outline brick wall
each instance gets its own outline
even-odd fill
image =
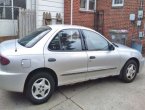
[[[112,5],[112,0],[98,0],[98,3],[97,10],[104,10],[104,33],[106,36],[110,36],[109,35],[108,31],[111,29],[125,29],[129,31],[129,34],[130,38],[129,36],[130,40],[132,35],[137,36],[138,36],[137,31],[136,21],[135,24],[132,24],[129,20],[129,16],[131,12],[132,12],[136,14],[136,20],[137,18],[137,12],[140,5],[140,0],[125,0],[124,6],[119,8],[113,8]],[[141,30],[143,29],[143,25],[142,25],[141,29]]]
[[[87,27],[94,28],[94,14],[95,13],[91,12],[80,11],[80,0],[74,0],[73,7],[73,24],[76,25],[86,26]],[[70,20],[71,6],[71,0],[64,0],[64,23],[66,24],[70,24]]]
[[[119,30],[123,29],[124,30],[128,30],[128,38],[127,43],[129,47],[131,44],[131,39],[134,38],[138,38],[138,31],[143,31],[144,29],[144,27],[145,19],[143,19],[143,21],[142,25],[140,29],[137,28],[136,24],[137,18],[137,14],[140,4],[140,0],[125,0],[124,6],[123,7],[113,8],[112,5],[112,0],[97,0],[97,10],[104,10],[104,22],[103,33],[108,39],[112,39],[111,38],[109,34],[109,30],[115,29]],[[80,0],[74,0],[73,19],[73,24],[78,25],[86,26],[87,27],[94,28],[94,13],[88,12],[86,12],[80,11]],[[70,1],[72,0],[64,0],[64,23],[66,24],[70,24],[70,11],[71,5]],[[131,12],[135,13],[136,15],[136,19],[135,23],[132,24],[129,19],[129,16]],[[145,45],[145,40],[142,41],[144,47]],[[144,18],[145,18],[145,12],[144,13]],[[145,2],[144,0],[144,6],[145,4]],[[145,6],[144,7],[144,11],[145,10]],[[144,53],[145,52],[145,48],[144,49]],[[97,20],[96,21],[97,23]]]
[[[144,27],[145,19],[142,20],[142,25],[140,29],[138,29],[137,24],[137,16],[138,10],[140,6],[140,0],[124,0],[125,2],[123,7],[117,8],[113,8],[112,5],[112,0],[98,0],[98,3],[97,10],[104,10],[104,35],[108,37],[109,38],[110,38],[109,34],[109,30],[112,29],[120,29],[118,30],[123,29],[128,30],[129,34],[128,32],[128,38],[127,43],[129,47],[131,44],[131,40],[134,38],[138,39],[138,31],[142,31],[142,32],[144,31]],[[135,13],[136,17],[136,21],[133,23],[130,22],[129,17],[129,16],[131,12]],[[143,51],[145,54],[145,44],[144,42],[145,40],[142,41],[143,45]],[[143,10],[145,10],[145,6],[144,8]],[[144,16],[145,18],[145,14],[144,12]],[[145,5],[145,1],[144,4]]]

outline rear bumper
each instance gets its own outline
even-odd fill
[[[140,64],[139,73],[143,73],[144,64],[145,62],[145,58],[143,58],[140,60]]]
[[[0,89],[2,89],[10,91],[19,92],[23,92],[25,82],[27,75],[28,74],[20,73],[11,73],[0,71]]]

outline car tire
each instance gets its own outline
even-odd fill
[[[139,67],[137,64],[137,62],[133,60],[129,60],[124,66],[121,71],[120,76],[120,78],[123,82],[128,83],[132,82],[136,77]]]
[[[36,73],[34,73],[36,74],[32,76],[29,80],[26,86],[26,91],[25,89],[26,97],[34,104],[41,104],[47,102],[50,97],[51,97],[53,92],[54,92],[55,88],[55,83],[54,79],[50,74],[46,72],[41,71]]]

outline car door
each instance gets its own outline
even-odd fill
[[[85,74],[83,73],[87,72],[87,53],[84,51],[83,50],[81,35],[78,29],[65,29],[60,31],[59,31],[50,42],[46,50],[44,50],[45,64],[46,67],[51,69],[56,72],[58,78],[58,82],[60,86],[61,85],[83,81],[85,80]]]
[[[87,30],[82,30],[85,40],[86,48],[87,46],[88,63],[88,74],[86,74],[86,79],[93,79],[101,77],[105,77],[107,76],[114,75],[118,74],[120,65],[120,57],[118,52],[116,48],[115,50],[115,47],[112,47],[112,44],[109,43],[103,36],[93,31]],[[112,48],[113,49],[109,49],[109,48],[110,44]]]

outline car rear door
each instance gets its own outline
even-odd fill
[[[55,71],[57,75],[59,85],[61,85],[78,82],[86,80],[85,79],[85,74],[83,74],[87,72],[87,55],[86,51],[83,51],[83,44],[79,30],[75,29],[64,29],[66,30],[62,30],[57,33],[50,42],[49,44],[44,51],[45,62],[45,66]]]
[[[120,57],[118,52],[115,48],[111,50],[109,49],[109,45],[110,45],[108,41],[99,34],[93,31],[87,30],[82,30],[85,39],[86,49],[87,47],[88,69],[88,73],[86,75],[86,79],[95,79],[101,77],[109,76],[110,75],[114,75],[118,74],[120,65]]]

